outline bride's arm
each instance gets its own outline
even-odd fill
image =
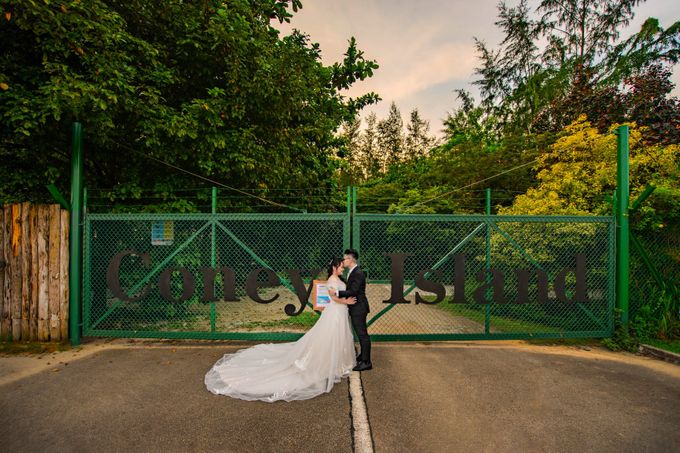
[[[332,300],[337,303],[342,304],[348,305],[352,305],[356,303],[356,299],[353,297],[344,298],[340,298],[333,294],[337,294],[338,290],[339,289],[334,286],[329,286],[329,290],[328,293]]]
[[[337,303],[349,305],[352,305],[356,303],[356,299],[354,297],[346,298],[339,298],[329,293],[331,299]]]

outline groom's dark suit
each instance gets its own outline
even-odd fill
[[[371,344],[367,329],[366,319],[370,310],[366,294],[366,276],[358,265],[349,273],[346,284],[346,290],[339,292],[338,296],[342,298],[355,297],[356,303],[348,306],[349,312],[354,329],[360,342],[361,352],[359,356],[360,361],[370,362]]]

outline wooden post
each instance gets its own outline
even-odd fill
[[[26,202],[22,204],[21,226],[22,230],[21,251],[21,270],[22,278],[21,285],[22,289],[21,298],[21,340],[28,340],[30,337],[29,322],[31,287],[31,251],[29,215],[31,208],[30,203]]]
[[[50,339],[54,340],[58,340],[60,336],[59,313],[59,307],[60,287],[59,283],[60,259],[61,226],[60,207],[56,203],[49,206],[49,244],[48,248],[49,262],[49,321]]]
[[[59,300],[60,304],[60,338],[63,342],[68,339],[69,318],[69,226],[70,218],[68,210],[61,210],[61,239],[60,262],[60,296]]]
[[[12,243],[11,259],[12,287],[11,315],[11,330],[13,341],[21,339],[21,304],[22,300],[21,269],[21,235],[22,231],[21,224],[21,204],[12,204],[12,238],[11,236]]]
[[[29,313],[29,337],[31,341],[38,341],[38,301],[39,281],[38,277],[39,269],[38,260],[39,262],[38,247],[38,205],[32,205],[29,218],[30,228],[31,256],[31,293]]]
[[[2,322],[2,316],[4,303],[5,287],[5,272],[7,268],[7,259],[6,252],[7,248],[5,244],[5,222],[4,209],[0,209],[0,326]],[[0,333],[0,339],[4,339],[4,335]]]
[[[48,255],[48,248],[49,236],[48,225],[49,207],[40,205],[38,212],[38,283],[38,340],[43,341],[49,340],[49,287],[48,266],[49,262]]]
[[[6,205],[3,210],[4,216],[2,227],[4,231],[3,238],[5,262],[4,279],[4,291],[2,305],[2,309],[0,321],[0,333],[3,338],[7,339],[11,333],[11,321],[10,317],[11,311],[11,292],[12,288],[11,281],[11,257],[12,253],[11,248],[11,205]]]

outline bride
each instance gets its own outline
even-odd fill
[[[272,344],[261,344],[226,355],[217,361],[206,375],[204,382],[210,392],[250,401],[257,400],[268,402],[280,400],[288,401],[308,399],[330,391],[335,383],[348,376],[356,363],[354,345],[347,306],[356,303],[355,298],[338,298],[331,295],[332,302],[326,306],[314,326],[303,336],[295,342]],[[343,271],[343,261],[339,258],[333,258],[328,265],[328,286],[339,291],[345,290],[345,283],[339,278]]]

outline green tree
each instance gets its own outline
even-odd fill
[[[409,122],[406,127],[407,131],[405,141],[405,156],[406,160],[411,160],[423,157],[427,155],[436,142],[435,138],[429,134],[429,130],[430,126],[428,121],[422,119],[417,109],[412,109]]]
[[[81,121],[86,135],[86,184],[91,187],[115,188],[118,194],[136,194],[143,189],[164,190],[197,185],[194,179],[178,172],[168,176],[168,168],[147,158],[154,158],[236,187],[256,188],[266,194],[270,188],[290,187],[299,190],[335,184],[337,138],[335,133],[342,122],[354,117],[360,108],[379,99],[372,93],[353,99],[343,95],[352,84],[372,75],[378,64],[365,58],[352,38],[343,61],[329,66],[322,65],[319,46],[299,31],[282,37],[271,21],[288,21],[301,5],[299,0],[246,0],[187,2],[177,0],[71,1],[60,3],[3,0],[0,9],[9,12],[0,22],[3,45],[0,49],[0,169],[0,195],[3,201],[44,199],[46,193],[42,185],[54,181],[62,190],[67,188],[70,122]]]
[[[358,117],[344,123],[342,129],[340,136],[342,143],[342,151],[341,156],[344,160],[343,178],[342,182],[346,185],[354,185],[365,179],[365,161],[360,144],[361,136],[361,119]]]
[[[502,119],[503,123],[520,126],[523,132],[531,132],[531,119],[537,112],[541,105],[540,99],[545,96],[544,90],[545,74],[540,62],[540,53],[536,43],[541,36],[541,28],[538,23],[530,18],[530,11],[526,0],[521,0],[517,7],[509,7],[504,1],[498,5],[499,19],[494,23],[504,32],[504,38],[497,50],[488,49],[483,41],[475,39],[475,46],[482,64],[474,70],[480,78],[473,83],[479,86],[482,97],[482,104],[488,113]]]
[[[525,0],[521,0],[518,6],[510,7],[503,1],[499,6],[499,19],[496,23],[505,35],[498,49],[490,49],[482,42],[476,41],[481,65],[475,71],[480,78],[475,82],[480,88],[485,113],[498,117],[502,133],[530,133],[534,131],[559,130],[592,107],[592,101],[602,94],[617,87],[626,78],[658,63],[676,63],[680,55],[680,42],[677,38],[680,22],[676,22],[665,31],[654,18],[648,19],[637,34],[621,43],[619,36],[620,29],[630,24],[640,0],[542,0],[536,9],[537,19],[533,17]],[[538,48],[536,42],[546,41],[544,48]]]
[[[500,141],[498,123],[495,116],[488,113],[487,109],[480,105],[476,105],[474,100],[470,93],[464,90],[456,90],[457,98],[461,101],[461,106],[448,114],[443,123],[446,140],[446,147],[449,148],[462,143],[476,145],[483,144],[487,146],[492,146]]]
[[[366,177],[378,177],[383,173],[384,163],[384,157],[378,144],[378,135],[377,126],[378,122],[377,115],[372,111],[366,118],[366,127],[361,136],[360,141],[360,154],[363,159]]]
[[[381,155],[383,156],[383,164],[382,173],[386,173],[390,166],[395,165],[404,159],[405,143],[404,130],[404,126],[400,111],[395,102],[391,102],[388,116],[384,119],[379,121],[377,125],[377,140]]]

